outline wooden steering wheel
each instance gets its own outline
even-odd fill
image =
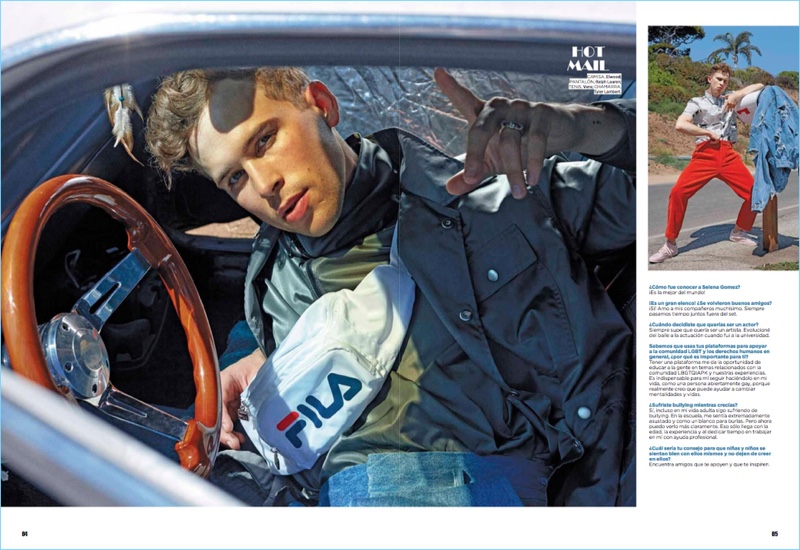
[[[66,175],[51,179],[36,188],[21,204],[7,230],[2,253],[2,328],[11,368],[27,378],[72,400],[84,400],[107,414],[169,436],[178,441],[175,447],[183,467],[202,476],[208,476],[218,451],[221,421],[221,403],[219,369],[212,333],[197,290],[184,263],[169,239],[151,216],[129,196],[113,185],[98,178],[79,175]],[[109,382],[109,361],[100,333],[104,323],[151,267],[157,271],[167,289],[186,335],[192,361],[196,393],[194,419],[185,422],[119,391]],[[100,208],[125,226],[130,253],[113,268],[77,302],[70,313],[61,314],[38,328],[33,297],[33,278],[35,254],[43,228],[54,212],[70,203],[87,203]]]

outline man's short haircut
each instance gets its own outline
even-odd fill
[[[720,72],[726,74],[730,77],[733,71],[727,63],[721,62],[720,63],[716,63],[711,66],[708,73],[708,76],[713,76],[716,72]]]
[[[186,172],[194,170],[203,173],[189,153],[189,143],[203,110],[207,104],[214,84],[225,79],[242,80],[253,80],[256,84],[256,89],[262,91],[268,99],[282,101],[288,101],[300,108],[305,108],[304,93],[309,83],[308,77],[299,69],[287,67],[263,67],[261,68],[218,70],[189,70],[176,73],[164,78],[155,94],[147,116],[146,133],[147,149],[166,178],[167,187],[171,188],[173,172]]]

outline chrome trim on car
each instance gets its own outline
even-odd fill
[[[123,40],[132,36],[164,36],[172,34],[222,34],[233,31],[268,33],[288,33],[300,36],[325,35],[338,38],[369,37],[385,36],[388,30],[394,31],[398,36],[408,38],[433,37],[444,39],[465,38],[481,40],[507,40],[527,42],[549,42],[589,44],[595,36],[606,46],[627,44],[635,39],[635,25],[622,23],[569,21],[567,13],[564,20],[537,20],[534,13],[528,18],[387,14],[337,14],[191,13],[187,14],[146,12],[112,16],[34,38],[9,46],[3,51],[2,68],[6,69],[26,59],[92,42],[114,39]]]
[[[68,402],[54,393],[39,387],[8,370],[2,370],[2,426],[3,460],[12,470],[40,488],[59,502],[69,505],[118,506],[237,506],[242,503],[203,480],[183,470],[175,463]]]

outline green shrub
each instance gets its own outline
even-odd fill
[[[784,88],[794,90],[798,90],[799,86],[798,79],[798,71],[783,71],[777,74],[776,80],[776,84]]]
[[[656,84],[650,84],[648,88],[649,101],[653,103],[659,103],[665,101],[671,101],[681,103],[685,103],[691,97],[683,88],[676,86],[667,86]]]
[[[684,58],[678,69],[678,83],[686,88],[690,92],[692,97],[699,95],[706,89],[708,85],[707,80],[708,72],[710,65],[702,62],[693,62],[688,58]]]
[[[657,85],[664,86],[677,86],[677,83],[673,74],[661,67],[655,63],[649,63],[648,68],[648,82],[649,86]]]
[[[650,83],[648,89],[648,109],[649,111],[676,117],[682,113],[687,103],[691,96],[681,87],[677,86],[670,86]]]
[[[695,88],[701,88],[705,86],[709,65],[701,62],[693,62],[689,57],[683,57],[673,58],[666,55],[659,55],[652,58],[651,63],[666,72],[672,75],[677,85],[685,88],[692,93]]]
[[[686,106],[686,102],[679,102],[667,99],[659,102],[648,102],[648,111],[667,116],[667,117],[677,119],[683,112]]]
[[[740,69],[734,72],[733,76],[741,82],[742,87],[757,83],[762,83],[766,85],[776,85],[776,78],[770,73],[758,67],[752,66],[744,69]]]
[[[678,159],[673,156],[669,155],[656,155],[652,160],[656,163],[673,168],[677,171],[681,171],[685,169],[688,164],[689,160],[682,160]]]

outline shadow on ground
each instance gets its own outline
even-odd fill
[[[734,224],[721,224],[702,228],[694,232],[690,235],[694,240],[687,244],[679,247],[679,253],[684,253],[718,243],[728,241],[730,233],[734,229]],[[766,258],[770,253],[761,247],[762,232],[761,228],[753,228],[749,233],[758,244],[752,251],[752,255],[757,257]],[[800,245],[800,240],[796,237],[778,234],[778,250]]]

